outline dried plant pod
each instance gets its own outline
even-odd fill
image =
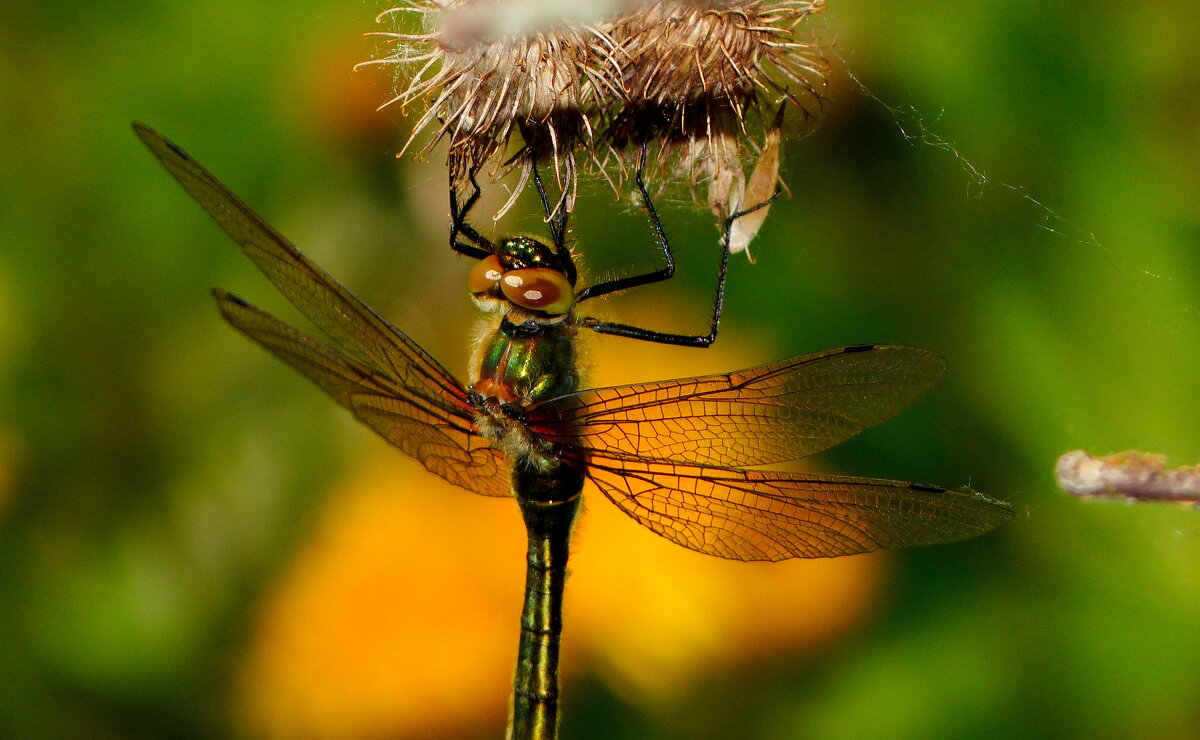
[[[1135,501],[1169,501],[1195,505],[1200,503],[1200,470],[1195,466],[1185,466],[1173,469],[1167,467],[1165,455],[1135,451],[1126,451],[1103,457],[1096,457],[1078,449],[1061,456],[1056,465],[1056,474],[1060,487],[1069,494],[1082,497],[1122,498]]]

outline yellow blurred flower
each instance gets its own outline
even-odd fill
[[[515,628],[519,619],[525,545],[520,516],[512,501],[475,498],[427,473],[420,465],[382,449],[379,460],[330,492],[322,520],[288,573],[266,597],[243,669],[239,705],[249,735],[278,738],[358,738],[448,735],[486,722],[502,727],[515,648]]]

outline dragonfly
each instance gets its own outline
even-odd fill
[[[948,543],[987,533],[1014,517],[1008,505],[976,492],[892,480],[749,469],[815,454],[886,420],[915,403],[940,379],[945,362],[933,352],[899,345],[863,344],[824,350],[736,372],[615,387],[582,389],[575,364],[576,304],[580,295],[553,248],[529,236],[501,239],[471,268],[466,285],[479,306],[491,312],[492,328],[477,348],[469,384],[462,383],[408,336],[374,311],[283,237],[178,146],[144,125],[134,124],[135,132],[164,166],[293,305],[332,340],[332,344],[308,335],[225,290],[213,291],[221,314],[233,327],[306,376],[372,430],[449,483],[487,497],[515,497],[528,532],[527,574],[509,725],[511,738],[555,738],[559,721],[558,658],[562,627],[561,616],[570,534],[586,482],[640,525],[685,548],[723,558],[756,561],[842,556],[889,548]]]

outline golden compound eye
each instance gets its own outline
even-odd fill
[[[503,269],[498,258],[493,254],[479,261],[471,270],[468,277],[468,288],[472,295],[477,296],[488,295],[498,298],[502,296],[498,284],[503,273]]]
[[[573,306],[574,297],[571,287],[561,272],[547,268],[528,268],[505,272],[500,282],[500,286],[505,296],[513,303],[523,308],[537,310],[552,315],[565,314]]]

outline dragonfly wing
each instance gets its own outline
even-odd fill
[[[431,400],[398,384],[391,378],[315,339],[259,309],[224,291],[214,291],[221,313],[235,328],[305,375],[391,444],[420,461],[427,469],[454,484],[483,495],[510,496],[508,464],[501,452],[490,446],[478,432],[463,388],[455,383],[451,400]]]
[[[354,397],[352,407],[355,415],[391,443],[422,462],[426,469],[451,483],[483,495],[498,497],[511,496],[511,466],[503,454],[475,432],[461,428],[458,420],[448,422],[437,413],[401,398],[366,395]]]
[[[690,549],[728,559],[777,561],[792,558],[832,557],[893,548],[954,542],[983,534],[1011,520],[1013,513],[1007,505],[979,494],[888,480],[741,470],[652,462],[629,462],[613,465],[592,462],[587,474],[605,496],[636,521],[669,540]]]
[[[135,123],[134,131],[170,173],[184,188],[236,242],[289,301],[351,356],[383,372],[410,389],[431,398],[453,391],[459,384],[439,363],[402,332],[381,317],[321,268],[309,259],[178,146],[148,127]]]
[[[547,439],[612,459],[654,459],[719,466],[753,466],[800,458],[833,446],[888,419],[915,403],[938,381],[945,367],[940,356],[917,348],[889,345],[859,345],[827,350],[737,372],[686,379],[588,390],[553,399],[527,411],[530,426]]]

